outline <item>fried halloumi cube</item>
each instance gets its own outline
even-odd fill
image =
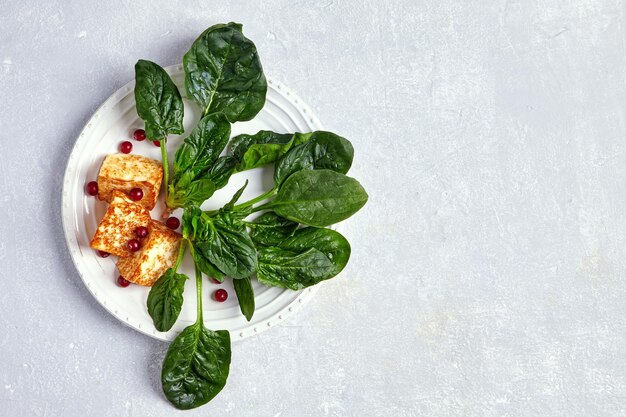
[[[122,257],[126,257],[132,254],[128,249],[128,241],[135,238],[134,231],[137,227],[142,226],[147,227],[150,223],[152,219],[147,209],[143,206],[131,200],[127,195],[120,191],[116,190],[112,192],[112,199],[105,215],[101,221],[90,244],[92,248],[113,254]]]
[[[157,161],[140,155],[124,154],[109,154],[104,160],[100,169],[97,180],[98,186],[98,198],[111,203],[113,196],[113,191],[116,190],[127,193],[134,188],[140,188],[143,192],[143,198],[137,202],[151,211],[156,204],[163,177],[163,169],[161,164]]]
[[[175,265],[182,237],[179,233],[169,229],[166,225],[153,219],[148,227],[149,233],[143,242],[140,250],[125,258],[120,258],[117,263],[118,270],[125,279],[136,284],[147,286],[152,286],[167,269]]]

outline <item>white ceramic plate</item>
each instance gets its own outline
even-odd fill
[[[147,140],[140,142],[131,139],[133,130],[143,127],[143,123],[136,115],[133,80],[113,94],[94,114],[78,137],[69,159],[64,178],[62,214],[65,234],[69,250],[79,274],[91,293],[105,309],[126,324],[145,334],[163,340],[172,340],[183,329],[195,321],[196,302],[193,266],[188,253],[179,270],[190,277],[185,288],[183,309],[176,324],[169,332],[161,333],[155,329],[145,306],[150,288],[134,285],[122,289],[115,283],[118,273],[115,267],[116,257],[101,258],[88,245],[106,209],[107,204],[85,194],[84,187],[87,182],[95,180],[102,160],[108,154],[116,152],[120,141],[131,140],[134,153],[160,160],[160,150]],[[299,292],[262,286],[253,279],[256,309],[251,322],[247,322],[240,311],[235,293],[230,282],[218,285],[205,279],[203,285],[203,314],[207,328],[230,330],[232,340],[239,340],[261,332],[284,320],[314,295],[315,286]],[[321,130],[321,124],[308,107],[285,86],[268,79],[267,101],[263,109],[252,121],[232,125],[232,136],[242,133],[255,133],[261,129],[285,132]],[[260,168],[233,176],[225,188],[217,192],[203,208],[212,209],[221,207],[248,178],[250,182],[240,201],[245,201],[260,194],[273,186],[272,168]],[[199,119],[200,109],[190,101],[185,100],[184,132],[189,133]],[[181,65],[166,68],[182,93],[184,76]],[[213,300],[212,295],[217,288],[225,288],[230,296],[226,302],[220,303]],[[170,163],[174,153],[184,136],[169,136]],[[151,214],[153,218],[159,218],[163,208],[161,199]],[[180,218],[181,213],[178,209],[174,214]]]

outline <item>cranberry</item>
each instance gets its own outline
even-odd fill
[[[104,251],[99,250],[97,251],[99,256],[103,258],[107,258],[110,254],[109,253]]]
[[[217,284],[221,284],[222,283],[218,280],[214,278],[210,278],[213,283]]]
[[[134,188],[130,190],[128,194],[130,199],[134,201],[138,201],[142,199],[143,197],[143,192],[141,188]]]
[[[91,196],[95,196],[98,195],[98,185],[96,181],[91,181],[87,183],[85,189],[86,193]]]
[[[130,282],[120,275],[117,279],[117,282],[120,287],[128,287],[130,284]]]
[[[123,141],[125,142],[121,142],[119,146],[119,151],[125,154],[129,154],[132,150],[133,146],[131,142],[129,141]]]
[[[140,239],[147,237],[148,233],[149,233],[148,228],[143,226],[138,226],[140,227],[135,228],[134,232],[136,236]]]
[[[144,130],[142,129],[138,129],[134,131],[133,135],[134,139],[138,141],[142,141],[146,139],[146,134]]]
[[[159,147],[160,147],[160,141],[155,140],[155,141],[152,142],[154,146]]]
[[[214,295],[214,299],[219,302],[223,302],[227,300],[228,296],[228,294],[226,290],[222,289],[219,289],[215,291]]]
[[[172,217],[174,216],[170,217],[166,220],[166,226],[171,229],[173,230],[177,229],[180,225],[180,220],[176,217]]]
[[[135,252],[139,250],[140,248],[140,242],[136,239],[132,239],[128,241],[127,246],[128,250],[132,252]]]

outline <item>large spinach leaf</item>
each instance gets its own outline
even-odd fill
[[[267,84],[254,43],[243,35],[241,24],[231,23],[214,25],[201,34],[182,59],[185,72],[185,86],[188,97],[193,99],[203,108],[203,115],[219,112],[224,113],[230,122],[250,120],[260,111],[265,102]]]
[[[350,169],[353,159],[354,151],[350,142],[346,139],[333,133],[324,131],[317,131],[302,137],[299,145],[295,146],[286,153],[276,164],[274,177],[277,185],[280,186],[290,175],[301,170],[328,169],[344,174]],[[309,141],[302,141],[303,137]]]
[[[276,286],[297,290],[317,284],[321,281],[329,279],[341,272],[349,260],[351,249],[348,241],[338,232],[328,229],[308,227],[296,231],[292,236],[278,243],[274,246],[258,246],[258,267],[257,276],[259,281],[265,285]]]
[[[247,278],[233,280],[234,287],[238,300],[241,312],[246,317],[247,321],[250,321],[253,315],[255,308],[255,303],[254,294],[252,286],[250,277],[245,277]]]
[[[178,134],[183,134],[183,118],[184,108],[181,96],[176,86],[163,68],[153,62],[145,60],[139,60],[135,66],[135,87],[134,92],[138,116],[144,120],[146,136],[152,140],[163,140],[169,133]]]
[[[157,330],[163,332],[170,330],[176,321],[182,309],[184,285],[188,278],[186,275],[177,273],[174,269],[169,268],[155,283],[151,288],[147,300],[147,308],[150,315]]]
[[[281,242],[292,235],[298,227],[298,223],[292,221],[279,216],[273,212],[266,212],[260,216],[251,223],[247,223],[250,230],[250,236],[256,246],[261,245],[270,246]]]
[[[263,207],[274,211],[279,215],[293,221],[312,226],[325,227],[341,221],[356,213],[367,201],[368,195],[357,180],[334,171],[324,169],[320,170],[305,170],[299,171],[289,176],[279,190],[277,196]]]
[[[231,359],[230,336],[227,330],[212,331],[204,327],[203,322],[199,321],[184,329],[172,343],[169,348],[163,364],[161,377],[164,394],[173,405],[180,409],[191,409],[205,404],[217,395],[225,385],[228,376]]]

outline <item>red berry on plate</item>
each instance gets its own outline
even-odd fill
[[[141,188],[134,188],[130,190],[128,194],[130,199],[134,201],[138,201],[142,199],[143,197],[143,192]]]
[[[147,227],[142,226],[138,226],[140,227],[135,228],[134,232],[136,236],[140,239],[147,237],[148,233],[149,232]]]
[[[214,278],[210,278],[213,283],[217,284],[221,284],[222,283],[218,280]]]
[[[138,129],[134,131],[133,135],[134,139],[138,141],[142,141],[146,139],[146,134],[144,130],[142,129]]]
[[[180,220],[176,217],[172,217],[174,216],[170,217],[166,220],[166,226],[171,229],[173,230],[177,229],[180,225]]]
[[[228,296],[228,294],[226,290],[222,289],[219,289],[215,291],[214,295],[214,299],[219,302],[223,302],[227,300]]]
[[[85,189],[86,193],[91,196],[95,196],[98,195],[98,185],[96,181],[91,181],[86,184]]]
[[[130,284],[130,282],[120,275],[117,279],[117,282],[120,287],[128,287]]]
[[[109,253],[104,251],[99,250],[97,251],[99,256],[103,258],[107,258],[110,254]]]
[[[160,141],[155,140],[155,141],[152,142],[154,146],[160,147]]]
[[[140,242],[136,239],[132,239],[128,241],[127,247],[129,251],[134,252],[138,251],[140,248]]]
[[[119,151],[125,154],[129,154],[132,150],[133,146],[131,142],[129,141],[123,141],[125,142],[121,142],[119,146]]]

